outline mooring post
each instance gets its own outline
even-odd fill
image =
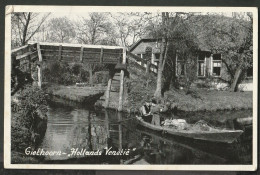
[[[120,85],[119,98],[119,102],[118,111],[122,111],[123,107],[123,101],[124,85],[124,70],[121,70],[120,79]],[[123,52],[123,57],[122,64],[126,64],[126,47],[124,47]]]
[[[42,56],[39,43],[37,43],[37,48],[38,54],[39,64],[37,65],[38,71],[38,85],[41,89],[42,85]]]
[[[122,122],[121,124],[122,118],[122,113],[120,112],[118,112],[118,123],[119,121],[118,129],[118,133],[119,135],[118,136],[119,140],[118,138],[119,142],[119,150],[122,150],[123,146],[122,148]],[[123,164],[123,159],[120,159],[120,164]]]
[[[107,110],[105,110],[105,118],[106,130],[107,138],[110,138],[109,127],[109,118]]]

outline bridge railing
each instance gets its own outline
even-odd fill
[[[37,60],[38,60],[38,54],[36,48],[36,44],[31,44],[33,45],[27,44],[29,45],[26,45],[16,49],[14,49],[11,51],[12,55],[16,57],[16,61],[19,67],[19,69],[25,72],[29,72],[31,69],[31,63]]]
[[[141,65],[137,63],[138,64],[137,66],[145,70],[146,69],[144,65],[147,65],[147,60],[143,59],[138,56],[137,56],[130,52],[127,52],[128,58],[132,60],[133,61],[137,62],[141,62]],[[152,70],[156,70],[156,71],[158,70],[158,66],[154,64],[151,63],[150,65],[150,69]]]
[[[41,61],[48,62],[61,61],[71,63],[79,62],[80,63],[86,63],[117,64],[118,62],[122,62],[123,52],[123,47],[114,46],[94,45],[69,44],[65,43],[55,43],[37,42],[39,43],[33,42],[29,42],[28,44],[19,48],[12,50],[12,54],[16,56],[16,59],[19,64],[19,68],[23,71],[30,71],[31,63],[39,60],[39,52],[37,46],[40,48],[40,52],[42,59]]]
[[[123,51],[123,47],[112,46],[92,45],[71,44],[59,43],[47,43],[41,42],[39,43],[43,61],[58,61],[56,60],[67,62],[72,62],[93,63],[115,64],[119,62],[122,57]]]

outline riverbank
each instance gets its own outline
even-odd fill
[[[75,85],[71,86],[67,86],[54,84],[48,84],[44,89],[46,93],[52,96],[66,100],[73,101],[78,103],[82,103],[86,102],[89,103],[93,103],[101,97],[104,93],[106,89],[106,87],[105,86],[97,85],[92,87],[88,86],[83,87],[79,87]]]
[[[203,89],[198,88],[192,90],[192,93],[186,94],[185,90],[176,89],[165,92],[164,96],[160,105],[166,111],[171,111],[171,110],[187,112],[212,111],[212,112],[222,110],[235,110],[252,109],[253,103],[253,93],[249,91],[247,92],[236,92],[222,91]],[[46,92],[56,97],[67,100],[74,101],[80,103],[86,102],[89,104],[94,104],[96,100],[100,99],[106,90],[106,86],[83,87],[71,86],[55,85],[51,85],[46,88]],[[127,104],[124,104],[123,112],[137,112],[139,108],[143,105],[145,101],[152,99],[154,91],[150,88],[139,86],[131,89],[127,96]],[[112,98],[108,101],[114,104],[118,104],[118,98]],[[117,110],[118,106],[112,105],[111,109]],[[101,107],[103,106],[97,103]]]
[[[253,109],[253,91],[243,92],[236,92],[224,91],[212,90],[200,88],[193,89],[191,89],[191,93],[187,94],[184,89],[178,89],[170,90],[164,93],[164,96],[161,101],[160,106],[164,108],[164,111],[177,111],[190,112],[209,111],[213,111],[211,112],[222,110],[234,110]],[[143,105],[145,101],[152,99],[155,91],[153,87],[147,88],[141,86],[138,88],[132,89],[128,96],[128,100],[129,104],[132,108],[131,111],[138,111],[139,107]]]
[[[37,159],[32,158],[24,156],[23,157],[25,148],[29,147],[29,146],[34,148],[38,146],[41,142],[45,134],[47,127],[47,122],[48,118],[47,113],[48,109],[47,108],[47,99],[43,91],[37,87],[31,86],[25,86],[25,87],[12,96],[11,105],[12,114],[11,121],[11,154],[12,160],[11,158],[12,163],[20,163],[24,161],[29,162],[27,163],[37,162]]]
[[[195,89],[193,94],[186,94],[184,90],[172,90],[165,93],[165,95],[164,99],[168,99],[171,104],[169,109],[175,109],[175,108],[180,111],[184,111],[188,112],[195,111],[206,111],[229,110],[235,110],[248,109],[252,109],[253,105],[253,93],[251,92],[236,92],[222,91],[202,89]]]

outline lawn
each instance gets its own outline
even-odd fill
[[[173,90],[166,92],[165,97],[165,98],[171,102],[171,108],[175,107],[179,110],[184,111],[207,111],[228,110],[251,109],[252,109],[253,105],[253,92],[238,92],[220,91],[214,90],[200,89],[196,89],[193,94],[187,94],[182,90]]]
[[[106,88],[107,87],[102,86],[88,87],[67,86],[59,85],[53,85],[55,84],[51,85],[46,88],[46,92],[54,96],[69,100],[77,102],[83,102],[97,95],[103,94],[105,92]]]

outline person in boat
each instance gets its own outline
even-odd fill
[[[152,116],[153,116],[152,114],[151,107],[155,105],[155,103],[153,99],[152,101],[146,102],[145,103],[140,109],[141,116],[144,121],[150,123],[152,122]]]
[[[161,112],[160,106],[158,104],[157,106],[156,100],[152,100],[153,105],[152,106],[151,112],[153,115],[152,114],[152,119],[151,124],[158,126],[162,125],[161,124],[161,117],[159,113]]]

